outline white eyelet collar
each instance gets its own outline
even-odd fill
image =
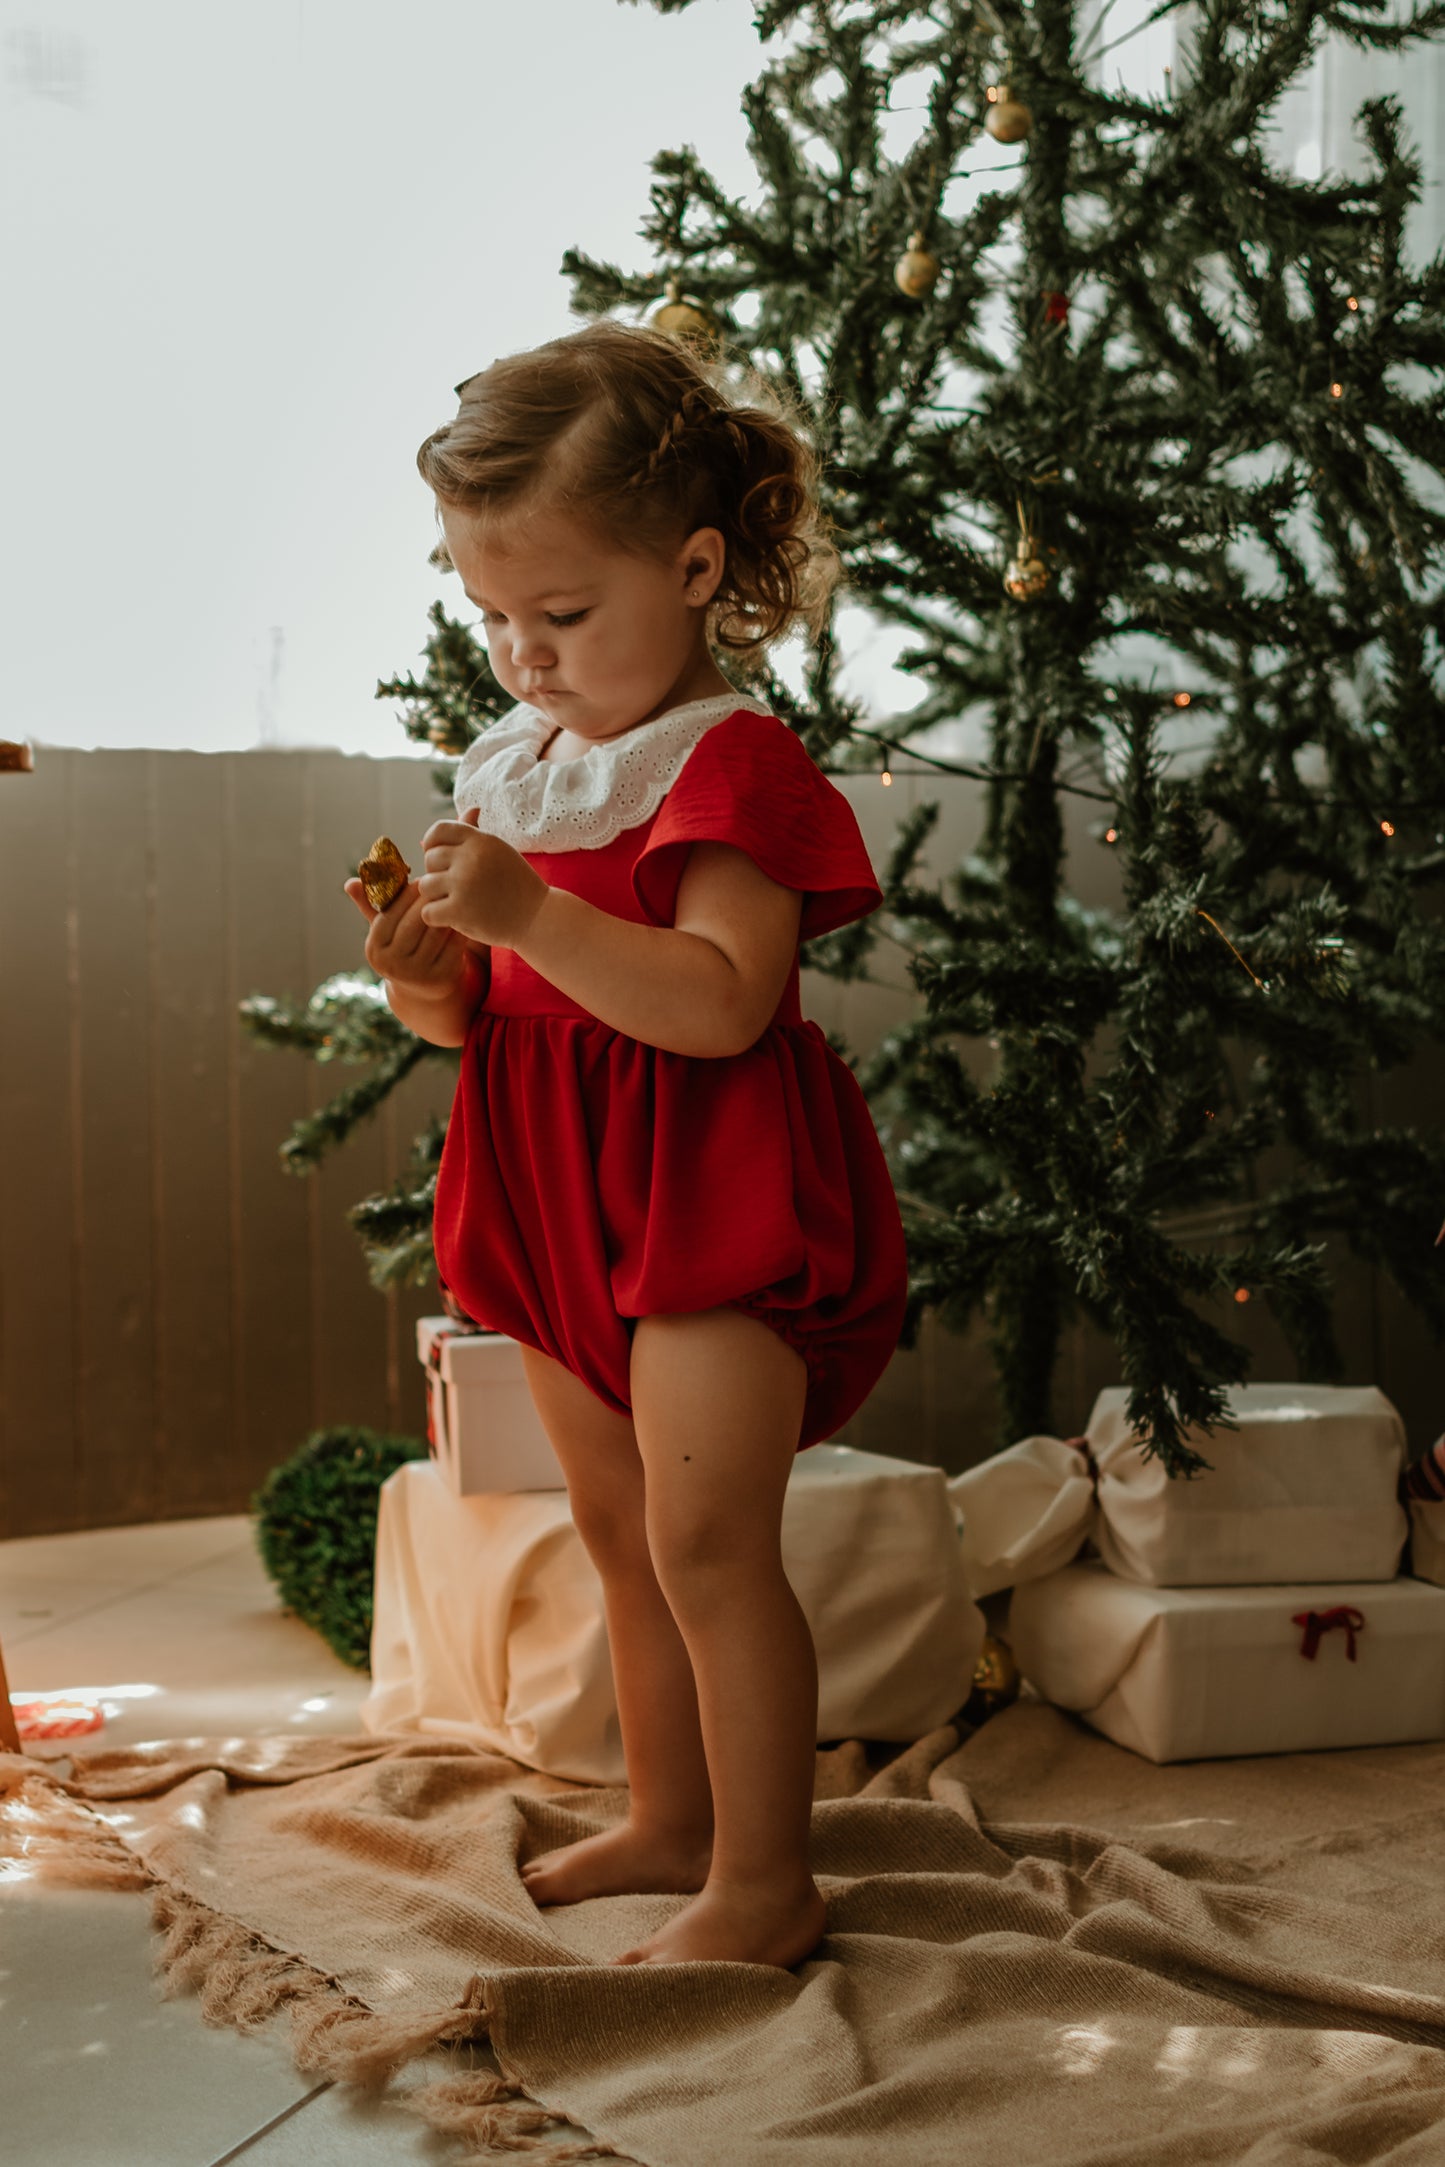
[[[521,703],[480,733],[462,757],[453,783],[457,816],[477,808],[480,828],[524,852],[601,848],[653,816],[697,742],[715,722],[741,709],[768,716],[773,710],[746,695],[729,693],[684,704],[564,762],[542,762],[539,752],[557,725],[535,708]]]

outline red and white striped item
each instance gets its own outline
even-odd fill
[[[105,1721],[104,1711],[98,1703],[60,1694],[24,1699],[12,1696],[12,1708],[20,1740],[49,1740],[87,1735],[102,1728]]]

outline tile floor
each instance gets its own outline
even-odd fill
[[[350,2094],[299,2075],[280,2044],[206,2026],[190,1996],[163,2001],[152,1979],[148,1894],[40,1888],[0,1869],[0,2156],[8,2167],[339,2167],[446,2167],[465,2155],[390,2099],[357,2105]],[[354,1734],[369,1680],[341,1663],[311,1629],[282,1612],[244,1515],[0,1542],[0,1632],[13,1698],[70,1690],[100,1693],[106,1725],[85,1738],[27,1748],[46,1757],[179,1736],[251,1735],[276,1730]]]

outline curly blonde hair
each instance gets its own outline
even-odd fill
[[[427,437],[417,452],[418,469],[442,506],[508,519],[554,507],[578,517],[618,548],[666,558],[698,527],[716,526],[726,542],[725,570],[708,614],[710,636],[719,647],[752,659],[799,621],[818,632],[841,569],[817,500],[818,459],[801,428],[760,384],[752,404],[734,401],[714,368],[674,336],[648,327],[601,320],[528,351],[502,358],[458,386],[459,414]],[[428,561],[452,568],[444,535]]]

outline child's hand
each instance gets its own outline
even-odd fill
[[[418,883],[411,880],[384,911],[378,913],[367,900],[362,880],[355,876],[344,883],[344,889],[370,924],[364,951],[366,963],[378,976],[427,994],[448,995],[461,981],[470,943],[441,927],[431,927],[423,920]]]
[[[470,810],[462,821],[442,820],[433,823],[422,839],[426,871],[416,883],[421,897],[421,915],[430,928],[447,928],[474,941],[512,947],[524,936],[549,892],[547,883],[530,868],[521,854],[500,838],[478,831],[476,810]]]

